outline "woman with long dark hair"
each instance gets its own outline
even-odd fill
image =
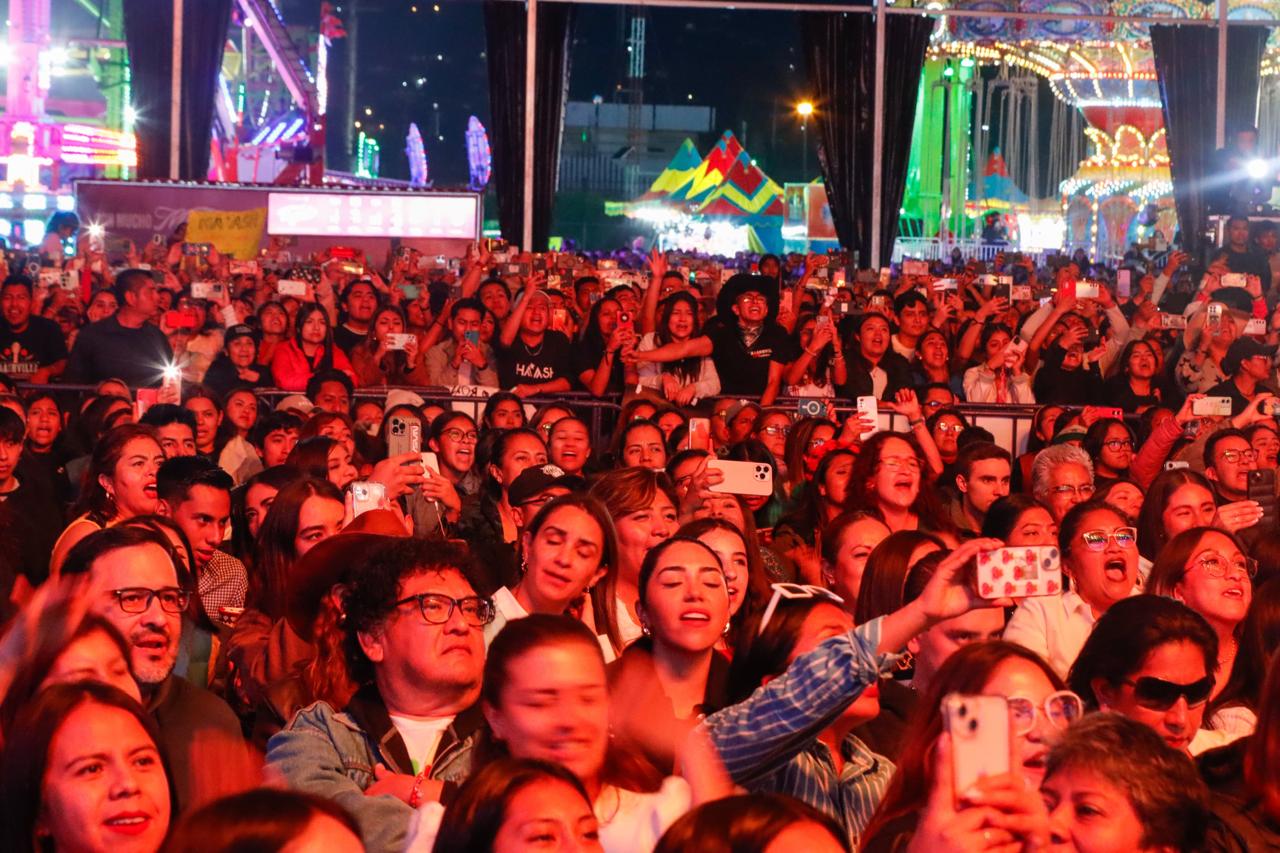
[[[91,533],[136,516],[154,514],[160,505],[156,489],[156,476],[164,456],[154,430],[150,426],[125,424],[106,433],[96,446],[82,483],[80,500],[72,512],[78,517],[69,524],[55,543],[49,570],[55,577],[72,546]]]
[[[166,838],[175,797],[161,751],[157,726],[137,700],[108,685],[87,681],[49,687],[18,714],[0,758],[0,846],[7,850],[124,850],[157,853]]]
[[[849,378],[842,344],[833,318],[826,309],[818,314],[801,314],[793,334],[793,345],[799,356],[787,366],[783,376],[785,395],[829,399],[836,397],[836,389],[844,386]]]
[[[699,400],[718,395],[722,386],[711,356],[694,356],[665,363],[642,361],[638,364],[639,384],[658,393],[664,398],[679,406],[687,406]],[[666,297],[662,303],[655,332],[643,336],[636,348],[637,352],[644,352],[677,343],[685,343],[701,336],[698,320],[698,305],[693,295],[686,291],[678,291]]]
[[[370,323],[364,340],[352,347],[350,358],[358,387],[397,385],[429,385],[424,358],[420,350],[417,334],[411,334],[403,348],[392,348],[390,336],[406,334],[407,326],[403,311],[396,305],[384,305],[376,310]]]
[[[614,297],[604,297],[597,300],[591,307],[587,322],[583,327],[575,359],[576,367],[575,371],[582,385],[595,396],[602,396],[607,393],[621,393],[627,388],[633,388],[638,380],[634,365],[625,364],[622,355],[623,349],[636,341],[633,327],[620,324],[619,316],[623,309]]]
[[[284,340],[276,347],[272,356],[271,371],[276,387],[293,392],[304,392],[312,375],[318,371],[336,369],[346,374],[355,383],[357,378],[348,357],[334,344],[331,322],[326,308],[318,303],[305,303],[300,307],[294,320],[294,332],[292,337]]]

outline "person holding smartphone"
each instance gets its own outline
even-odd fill
[[[481,341],[480,329],[485,307],[475,298],[466,298],[453,303],[449,315],[449,338],[440,342],[426,353],[425,364],[428,385],[451,387],[459,385],[475,385],[498,387],[498,377],[492,348]]]

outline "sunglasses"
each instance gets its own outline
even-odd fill
[[[1215,683],[1214,678],[1209,676],[1189,684],[1181,684],[1150,676],[1145,676],[1132,680],[1125,680],[1125,683],[1133,688],[1135,700],[1140,706],[1157,711],[1167,711],[1177,702],[1180,697],[1185,698],[1189,707],[1196,707],[1208,701]]]
[[[764,612],[756,636],[762,635],[775,612],[780,601],[784,599],[793,600],[801,600],[823,598],[839,605],[843,605],[844,600],[839,596],[824,587],[819,586],[789,583],[771,583],[772,595]]]

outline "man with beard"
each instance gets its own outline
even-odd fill
[[[87,574],[90,609],[110,621],[128,641],[130,667],[146,708],[158,724],[161,748],[169,760],[170,773],[178,799],[175,812],[192,810],[219,797],[252,787],[258,780],[253,772],[239,722],[227,704],[212,693],[173,673],[179,650],[183,618],[191,599],[190,591],[180,583],[171,545],[163,535],[151,529],[126,524],[91,533],[72,548],[61,570],[64,575]]]

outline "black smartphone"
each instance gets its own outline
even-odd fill
[[[1275,469],[1266,468],[1247,472],[1247,498],[1257,502],[1262,506],[1263,516],[1259,524],[1264,528],[1275,528],[1279,519],[1275,483]]]

